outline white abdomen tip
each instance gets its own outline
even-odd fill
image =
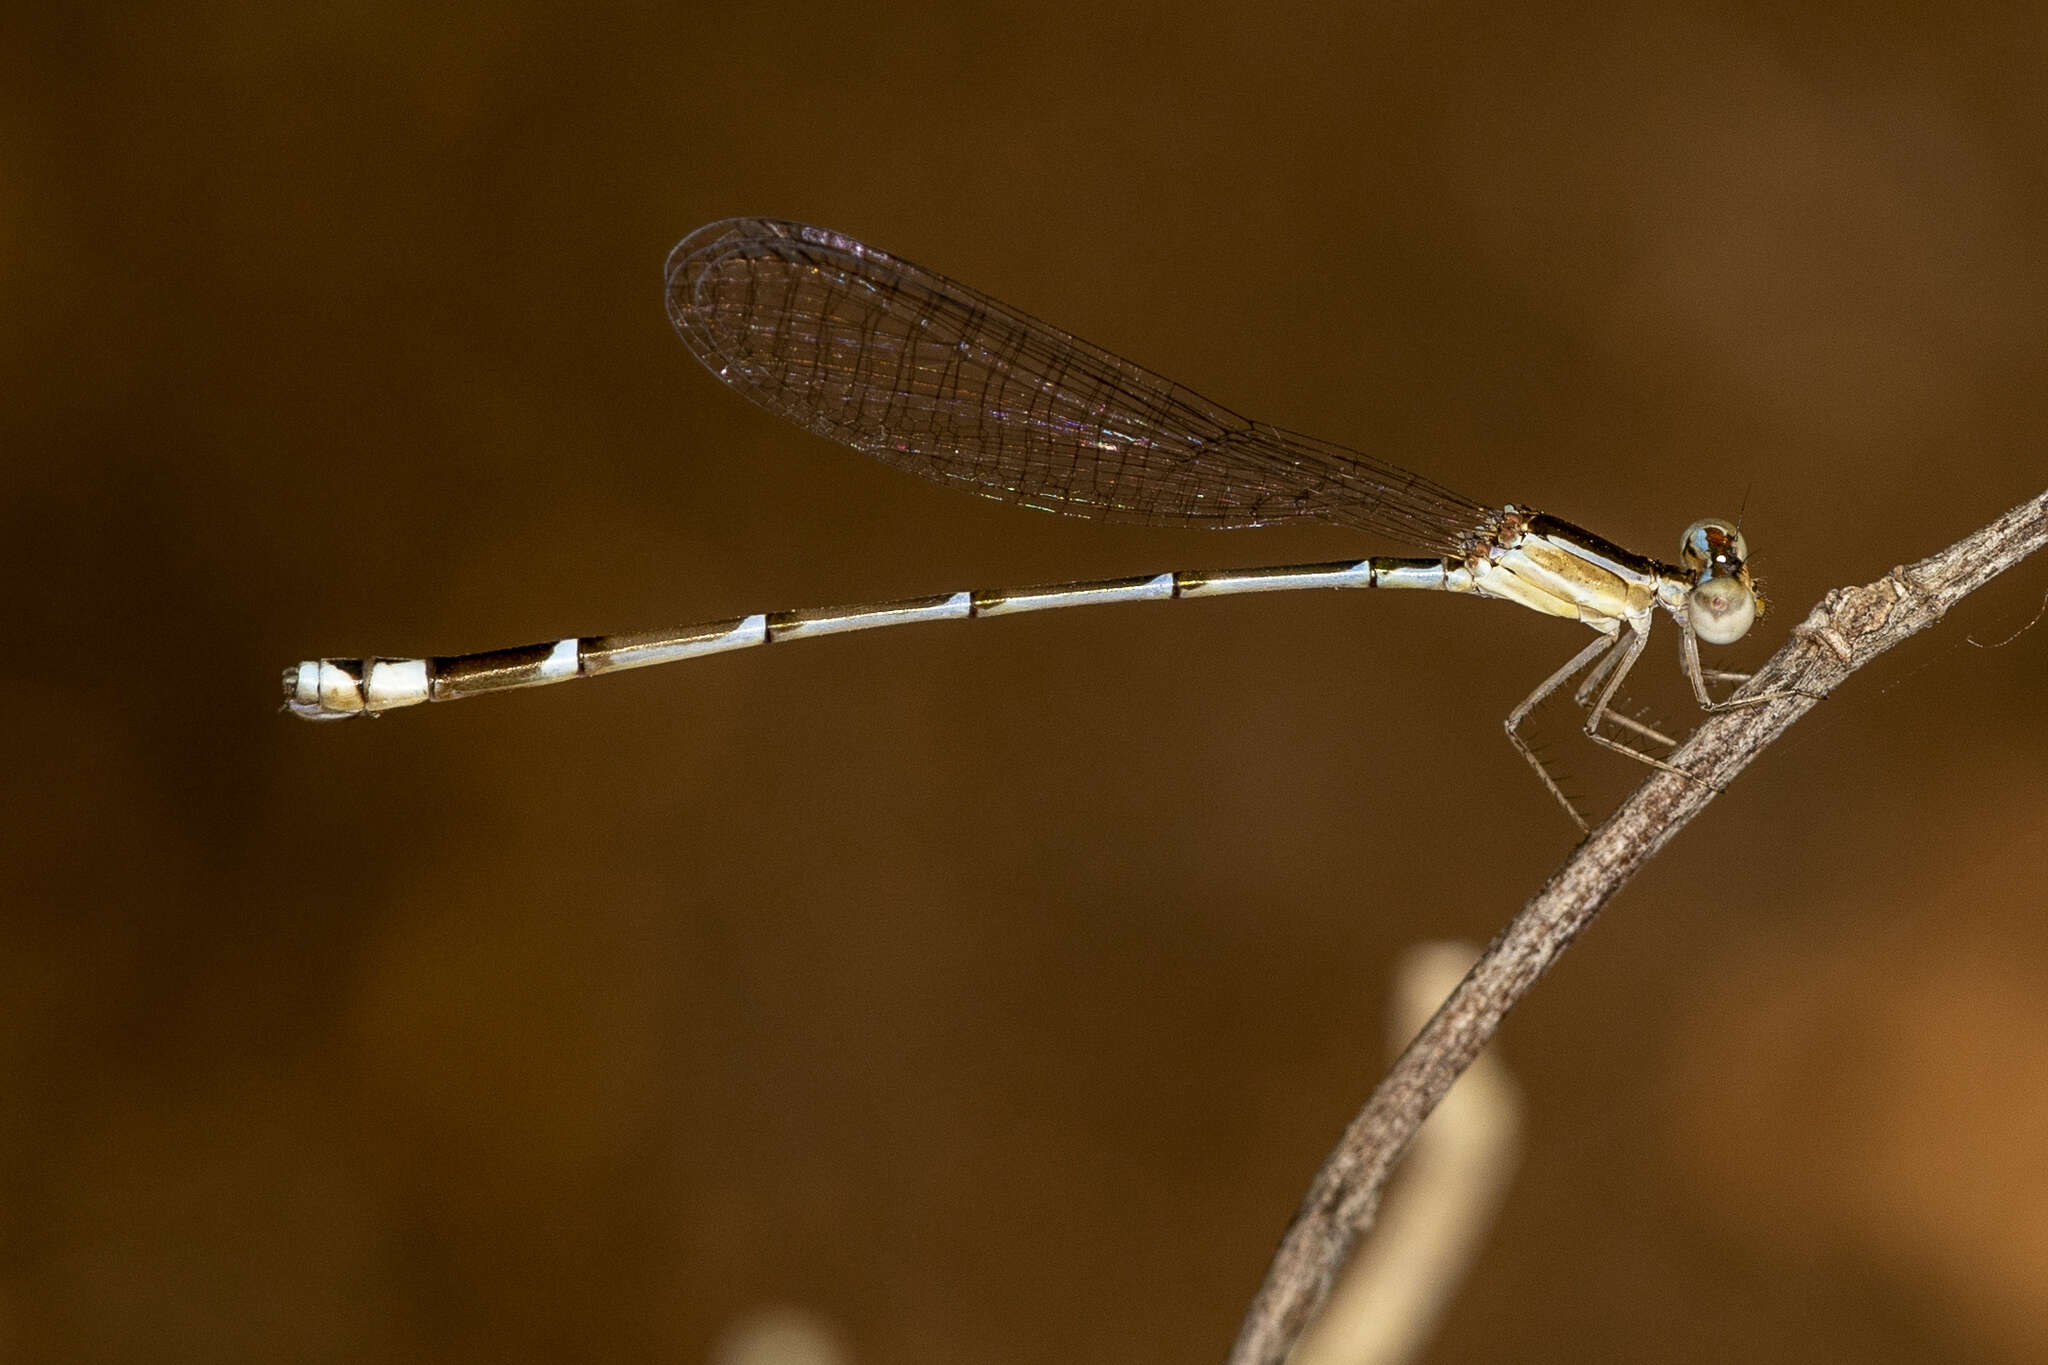
[[[431,699],[428,663],[423,659],[322,660],[307,660],[284,670],[282,682],[286,708],[297,716],[311,720],[333,720],[423,703]]]
[[[341,718],[359,713],[365,708],[359,679],[355,673],[329,660],[306,660],[284,671],[283,687],[286,706],[294,714],[306,719],[321,720]]]
[[[286,707],[295,713],[304,716],[309,714],[307,707],[317,707],[317,689],[309,687],[306,680],[309,671],[317,675],[317,663],[306,661],[284,669],[282,676],[282,692]]]

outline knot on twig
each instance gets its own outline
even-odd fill
[[[1848,589],[1838,588],[1829,589],[1804,620],[1794,627],[1790,633],[1794,639],[1802,641],[1817,641],[1828,648],[1844,666],[1852,664],[1854,656],[1854,648],[1835,625],[1835,613],[1843,608]]]
[[[1910,604],[1925,606],[1927,599],[1904,575],[1904,569],[1896,568],[1872,584],[1834,589],[1829,595],[1826,627],[1838,637],[1829,642],[1847,663],[1851,658],[1848,642],[1880,632],[1893,624],[1894,617]]]

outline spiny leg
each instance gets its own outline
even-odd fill
[[[1573,693],[1574,702],[1583,710],[1590,708],[1595,692],[1622,657],[1623,651],[1618,647],[1608,653],[1598,666],[1590,670]],[[1618,710],[1611,710],[1605,719],[1626,730],[1675,749],[1679,743],[1655,728]]]
[[[1654,727],[1636,719],[1619,710],[1610,710],[1603,718],[1609,723],[1649,740],[1676,749],[1678,742]]]
[[[1691,775],[1671,764],[1600,733],[1599,728],[1603,721],[1622,723],[1625,728],[1632,728],[1620,714],[1609,710],[1613,697],[1647,646],[1649,633],[1646,628],[1631,628],[1628,636],[1615,646],[1616,658],[1610,660],[1611,670],[1585,723],[1584,730],[1588,738],[1608,749],[1626,755],[1654,768],[1686,777]]]
[[[1606,678],[1619,657],[1619,650],[1609,650],[1597,666],[1590,669],[1574,690],[1573,701],[1582,708],[1587,707],[1594,692]],[[1618,641],[1618,636],[1613,638]]]
[[[1600,733],[1598,727],[1607,721],[1639,734],[1648,729],[1610,708],[1614,696],[1648,644],[1648,631],[1635,630],[1596,671],[1607,678],[1584,728],[1592,741],[1647,765],[1692,780],[1699,780],[1691,773]],[[1706,679],[1747,681],[1749,675],[1701,668],[1696,633],[1684,615],[1676,613],[1681,634],[1681,651],[1684,668],[1701,708],[1711,712],[1752,705],[1790,695],[1809,695],[1802,689],[1780,689],[1750,697],[1713,701],[1706,688]],[[1576,694],[1582,700],[1590,689],[1591,681]],[[1650,732],[1655,738],[1668,743],[1663,737]]]
[[[1519,726],[1537,706],[1606,651],[1623,649],[1625,645],[1604,634],[1576,654],[1564,665],[1546,679],[1509,714],[1504,726],[1507,737],[1536,773],[1545,786],[1583,833],[1591,828],[1553,778],[1533,748],[1519,733]]]

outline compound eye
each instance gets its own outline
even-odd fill
[[[1711,566],[1728,567],[1739,564],[1747,559],[1746,541],[1738,529],[1730,522],[1717,518],[1703,518],[1687,527],[1681,539],[1681,563],[1689,571],[1697,573]]]

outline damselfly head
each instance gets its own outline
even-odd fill
[[[1686,529],[1681,541],[1681,565],[1696,578],[1687,600],[1688,619],[1699,638],[1714,645],[1734,643],[1746,634],[1763,609],[1746,568],[1746,541],[1734,524],[1716,517],[1696,521]]]
[[[1684,532],[1681,544],[1681,564],[1694,574],[1713,573],[1732,575],[1739,572],[1747,556],[1746,541],[1734,524],[1720,518],[1706,518],[1693,522]]]

